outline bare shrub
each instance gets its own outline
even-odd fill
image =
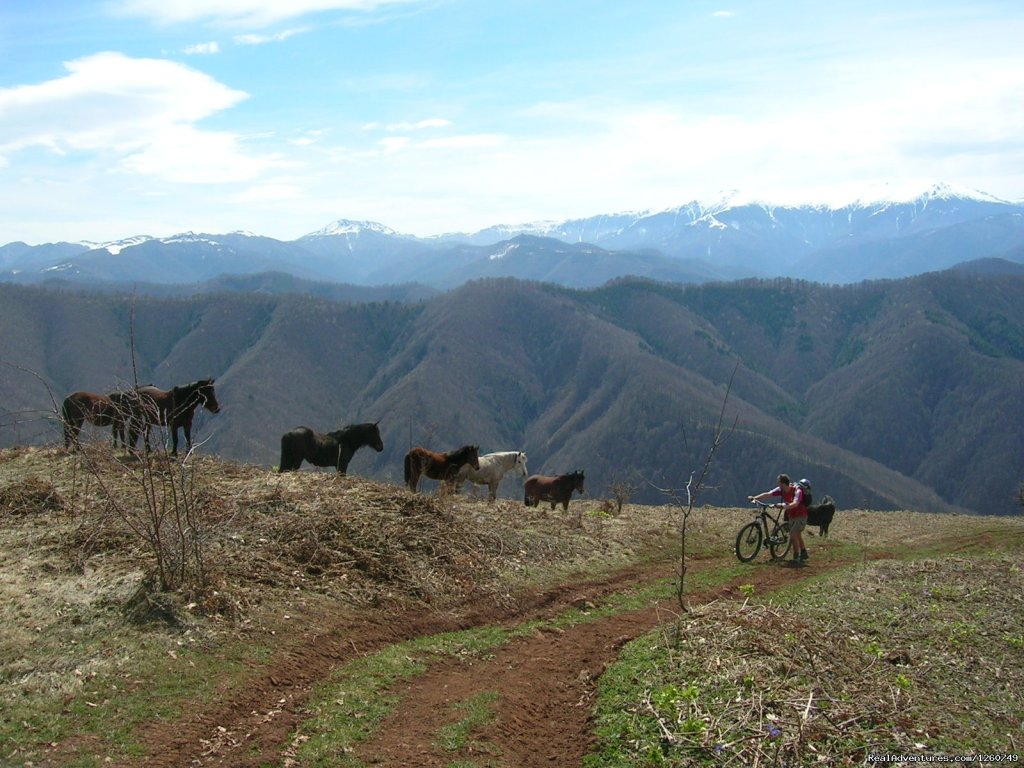
[[[203,591],[210,582],[203,545],[209,534],[205,510],[208,494],[202,493],[202,462],[196,461],[191,451],[181,461],[162,448],[149,453],[121,455],[104,446],[94,446],[75,452],[80,470],[89,480],[79,486],[80,496],[73,497],[73,503],[79,507],[81,544],[88,549],[104,547],[104,539],[128,537],[141,544],[152,563],[152,588],[157,591],[191,593]]]
[[[51,483],[36,477],[30,477],[13,482],[0,490],[0,510],[11,515],[23,515],[64,510],[67,504],[66,500]]]
[[[615,479],[609,484],[608,489],[611,496],[611,501],[614,505],[614,513],[617,517],[621,513],[623,508],[629,501],[633,495],[638,490],[639,485],[635,480],[626,478],[627,479]]]

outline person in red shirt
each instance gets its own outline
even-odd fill
[[[794,485],[786,474],[780,474],[777,479],[778,485],[773,489],[756,495],[748,496],[748,500],[753,501],[763,500],[772,497],[780,497],[790,525],[790,534],[794,549],[793,564],[799,566],[804,564],[809,557],[801,534],[806,526],[808,512],[804,497],[804,487],[807,481],[803,480]]]

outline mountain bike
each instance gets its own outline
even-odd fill
[[[777,515],[769,512],[775,506],[758,500],[754,502],[759,509],[757,518],[741,528],[736,538],[735,551],[740,562],[749,562],[755,558],[764,546],[770,550],[772,560],[782,560],[789,551],[791,543],[789,537],[789,525],[780,507]]]

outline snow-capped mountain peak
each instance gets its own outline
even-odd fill
[[[918,183],[896,184],[886,183],[870,185],[844,207],[880,207],[911,203],[919,203],[926,204],[931,201],[960,199],[993,203],[1004,203],[1009,202],[989,194],[969,187],[940,182],[916,182]]]
[[[153,240],[152,236],[140,235],[122,239],[120,240],[101,243],[86,241],[80,243],[91,250],[106,250],[112,255],[117,255],[126,248],[138,245]]]
[[[342,235],[356,235],[368,232],[390,236],[400,236],[400,234],[385,225],[376,222],[366,221],[355,221],[344,219],[339,219],[316,231],[308,234],[304,237],[320,237]]]

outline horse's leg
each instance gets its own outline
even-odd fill
[[[192,414],[189,414],[184,420],[181,426],[184,433],[185,441],[186,453],[190,452],[192,447],[192,436],[191,432],[192,422]],[[172,431],[172,455],[177,455],[178,439],[178,428],[176,425]]]
[[[336,464],[337,472],[340,474],[347,474],[347,468],[355,452],[344,446],[339,445],[338,450],[338,455]]]
[[[292,451],[290,450],[291,446],[289,445],[288,434],[281,437],[281,451],[279,463],[279,472],[281,473],[298,469],[298,466],[292,466],[293,460],[291,456]]]
[[[498,487],[498,481],[491,480],[488,481],[489,493],[489,497],[490,501],[495,501]]]
[[[77,424],[72,421],[64,420],[64,436],[65,448],[69,449],[73,447],[78,447],[78,437],[81,427],[81,423]]]
[[[183,426],[183,429],[185,437],[187,451],[191,451],[193,445],[192,434],[194,411],[187,416]]]

